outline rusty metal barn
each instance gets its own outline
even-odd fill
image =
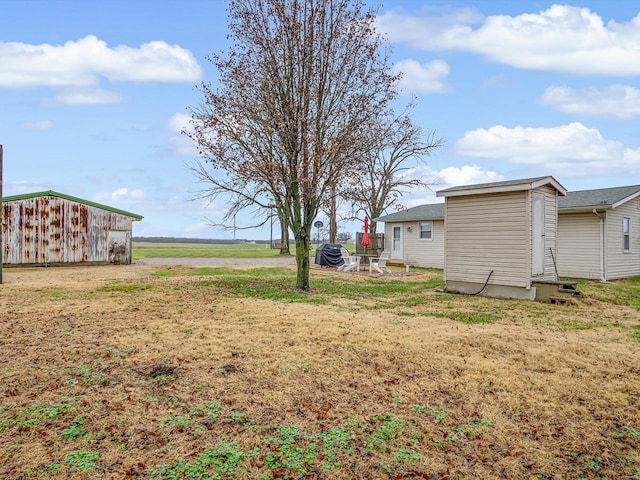
[[[2,260],[4,265],[57,265],[83,263],[88,264],[96,263],[130,264],[132,245],[132,222],[142,220],[142,216],[93,202],[52,191],[3,197],[2,232]]]

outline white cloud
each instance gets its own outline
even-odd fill
[[[402,76],[399,84],[400,90],[407,94],[428,93],[443,93],[450,89],[445,80],[449,73],[450,69],[448,64],[441,60],[434,60],[428,63],[422,64],[412,59],[406,59],[396,63],[393,68],[394,72],[402,72]]]
[[[191,116],[184,113],[175,113],[169,120],[168,125],[169,135],[167,142],[171,151],[175,155],[192,157],[198,153],[197,148],[192,144],[190,139],[186,135],[181,132],[185,131],[189,132],[194,130],[191,121]]]
[[[21,125],[23,129],[30,130],[48,130],[54,128],[54,123],[49,120],[41,120],[43,121],[28,122]]]
[[[36,192],[45,191],[52,189],[51,186],[42,184],[41,182],[28,180],[17,180],[13,181],[5,182],[3,186],[4,188],[3,194],[6,196],[10,196]]]
[[[92,199],[97,202],[115,206],[124,204],[139,205],[147,198],[144,191],[140,189],[133,189],[131,190],[125,187],[121,187],[111,192],[99,192],[94,195]]]
[[[190,224],[183,227],[181,233],[185,236],[191,238],[200,238],[210,236],[213,229],[212,225],[208,222],[203,220],[198,222],[194,224]]]
[[[481,86],[486,89],[491,88],[498,88],[500,89],[511,88],[517,85],[514,81],[508,78],[503,75],[497,75],[495,76],[489,77],[482,80]]]
[[[463,8],[455,9],[444,6],[432,6],[428,5],[420,8],[419,12],[414,15],[404,14],[397,10],[389,10],[376,18],[376,29],[387,36],[393,41],[408,43],[421,48],[426,48],[428,36],[437,39],[446,34],[451,28],[456,26],[460,27],[481,23],[485,17],[474,8]]]
[[[589,75],[618,76],[634,76],[640,74],[640,14],[624,24],[612,20],[605,24],[600,16],[588,9],[566,5],[554,5],[543,11],[515,16],[501,15],[488,16],[476,29],[474,25],[479,17],[467,14],[456,16],[451,15],[436,17],[426,14],[409,15],[389,11],[377,18],[379,29],[388,33],[390,40],[408,43],[418,48],[431,51],[453,50],[473,52],[484,56],[491,61],[505,64],[522,69]]]
[[[17,42],[0,42],[0,87],[11,88],[64,87],[86,87],[98,85],[100,76],[114,82],[193,82],[199,80],[202,69],[191,52],[177,45],[170,45],[162,41],[154,41],[135,47],[123,45],[112,48],[92,34],[76,41],[69,41],[62,45],[39,44],[35,45]]]
[[[191,116],[189,114],[181,113],[175,113],[169,120],[169,129],[174,133],[180,133],[184,130],[192,130],[191,120]]]
[[[492,182],[503,180],[503,176],[494,171],[488,170],[476,165],[464,165],[460,167],[454,166],[448,167],[436,172],[441,181],[438,186],[438,190],[454,186],[468,185]]]
[[[435,196],[437,191],[454,186],[466,185],[484,183],[503,180],[505,178],[495,171],[489,170],[477,165],[464,165],[460,166],[452,166],[444,168],[440,170],[435,170],[428,166],[419,166],[411,170],[411,176],[415,178],[420,178],[430,184],[429,189],[426,191],[423,187],[411,189],[403,193],[400,203],[404,206],[408,208],[427,203],[434,203],[444,201],[444,199]]]
[[[547,88],[540,98],[541,103],[548,104],[560,111],[574,114],[598,116],[611,116],[626,119],[640,116],[640,90],[625,85],[612,85],[607,87],[597,87],[581,89],[575,89],[565,86],[558,87],[554,86]]]
[[[521,127],[510,128],[500,125],[494,126],[488,129],[479,129],[467,132],[454,146],[456,153],[462,156],[490,159],[503,159],[512,163],[528,165],[534,174],[549,174],[565,176],[579,176],[619,172],[629,174],[637,172],[640,165],[640,149],[628,149],[620,142],[604,139],[598,129],[588,128],[579,122],[548,128]]]
[[[111,175],[97,175],[89,178],[88,180],[91,184],[96,185],[111,185],[121,183],[121,180],[119,176]]]
[[[123,99],[121,95],[98,88],[92,89],[81,88],[77,90],[70,90],[62,92],[54,96],[52,103],[56,104],[71,105],[89,105],[104,104],[121,103]]]

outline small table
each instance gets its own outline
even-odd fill
[[[355,253],[351,256],[357,257],[361,259],[361,262],[365,262],[362,264],[369,264],[371,258],[378,258],[379,255],[377,254],[357,253]]]

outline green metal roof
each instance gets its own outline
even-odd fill
[[[3,197],[3,203],[28,199],[51,196],[60,198],[90,206],[126,216],[130,217],[136,220],[142,220],[143,216],[123,210],[115,208],[109,206],[72,196],[50,190],[48,191],[39,192]]]

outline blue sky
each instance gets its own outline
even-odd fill
[[[142,214],[145,220],[134,224],[134,235],[216,238],[233,238],[233,232],[210,227],[205,218],[220,220],[225,210],[224,198],[208,204],[191,200],[198,187],[185,165],[194,159],[194,149],[179,132],[188,122],[187,108],[202,100],[195,86],[203,81],[216,83],[216,73],[205,57],[226,47],[226,12],[223,0],[141,1],[2,0],[0,38],[0,142],[4,147],[4,196],[50,189]],[[576,1],[565,4],[543,1],[462,1],[442,2],[398,0],[379,2],[378,29],[389,37],[394,69],[404,72],[399,108],[415,94],[414,122],[445,137],[447,146],[435,152],[425,165],[417,165],[412,174],[437,181],[433,191],[457,185],[551,174],[569,190],[640,184],[640,5],[630,1]],[[401,201],[407,206],[438,201],[432,190],[409,191]],[[236,231],[237,238],[268,239],[271,232],[267,229]],[[339,228],[354,233],[362,226],[343,223]],[[251,225],[251,219],[238,216],[237,226]]]

